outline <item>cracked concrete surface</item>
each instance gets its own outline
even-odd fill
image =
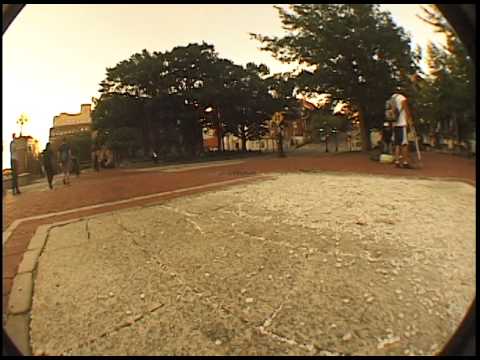
[[[475,189],[462,183],[348,175],[292,174],[278,175],[276,179],[168,201],[161,205],[120,211],[52,228],[37,268],[31,315],[31,341],[34,354],[117,355],[351,355],[365,354],[378,355],[431,354],[440,349],[459,323],[475,293]]]

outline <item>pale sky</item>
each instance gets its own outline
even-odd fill
[[[204,41],[213,44],[220,55],[244,66],[247,62],[266,63],[272,73],[291,70],[291,66],[280,63],[272,58],[269,53],[260,51],[258,42],[249,38],[250,32],[266,35],[284,35],[278,14],[272,5],[259,4],[227,5],[214,4],[206,5],[169,5],[165,4],[133,5],[124,4],[92,5],[53,5],[33,4],[25,7],[3,36],[3,129],[3,168],[9,168],[9,143],[13,132],[20,133],[16,121],[23,112],[30,116],[30,123],[24,127],[23,134],[38,138],[42,150],[48,139],[54,116],[62,112],[78,113],[82,103],[90,103],[92,96],[98,96],[99,83],[104,79],[106,67],[113,67],[120,61],[145,48],[151,52],[171,50],[175,46]],[[419,5],[405,4],[387,4],[380,7],[391,12],[394,20],[412,35],[413,48],[417,43],[424,48],[430,39],[440,43],[443,39],[414,15],[422,13]]]

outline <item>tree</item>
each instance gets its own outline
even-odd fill
[[[164,94],[155,97],[148,101],[145,106],[150,116],[153,134],[153,147],[158,154],[163,156],[178,155],[183,151],[180,121],[182,116],[181,112],[185,105],[184,99],[178,96]]]
[[[165,136],[166,131],[171,130],[174,122],[180,136],[179,142],[188,156],[194,156],[203,150],[202,124],[200,120],[203,116],[202,111],[207,87],[212,87],[211,84],[215,82],[215,68],[218,58],[212,45],[204,43],[176,47],[165,53],[155,52],[151,54],[145,50],[141,53],[132,55],[128,60],[121,61],[113,68],[107,68],[107,78],[100,83],[102,95],[118,95],[134,98],[143,108],[138,111],[136,127],[142,130],[145,155],[149,153],[152,146],[159,147],[159,139]],[[172,104],[175,108],[173,118],[171,108]],[[113,116],[108,113],[107,117]]]
[[[232,123],[234,115],[232,115],[233,111],[233,107],[237,104],[239,99],[235,98],[238,94],[237,86],[241,77],[242,67],[233,63],[232,61],[225,59],[217,59],[211,71],[215,75],[211,77],[205,89],[201,102],[207,106],[205,109],[205,115],[202,119],[202,126],[206,128],[215,129],[215,130],[220,151],[224,151],[223,141],[223,137],[232,131],[233,127]]]
[[[245,68],[241,67],[236,67],[235,78],[237,80],[232,83],[229,90],[230,103],[228,106],[224,106],[226,114],[230,119],[226,129],[242,140],[242,150],[246,152],[246,146],[247,140],[254,140],[258,139],[268,131],[268,123],[275,111],[280,110],[279,103],[275,100],[270,92],[269,83],[262,78],[269,73],[268,68],[264,65],[256,65],[253,63],[248,63]]]
[[[380,10],[378,5],[356,4],[303,4],[290,6],[290,11],[277,7],[283,26],[290,33],[282,38],[250,34],[262,43],[262,49],[271,52],[274,57],[284,62],[298,61],[301,66],[307,66],[312,70],[303,70],[297,77],[298,85],[303,93],[318,94],[327,93],[353,103],[359,110],[364,150],[369,147],[368,127],[382,123],[385,102],[397,85],[406,80],[408,74],[414,73],[417,68],[413,59],[414,55],[410,48],[410,40],[403,30],[395,25],[389,13]]]
[[[204,118],[203,111],[207,102],[212,99],[206,98],[207,90],[215,80],[216,73],[215,71],[218,61],[218,57],[213,45],[203,43],[201,44],[190,44],[185,47],[177,47],[165,55],[168,70],[165,77],[167,88],[169,94],[178,96],[184,99],[184,106],[179,108],[179,112],[180,127],[186,152],[190,156],[197,156],[203,149],[203,128],[200,119]]]
[[[108,133],[106,138],[105,145],[114,151],[115,158],[115,162],[117,163],[124,158],[130,154],[134,153],[139,147],[140,134],[138,129],[129,127],[121,127],[115,129]]]
[[[223,135],[232,134],[242,139],[242,150],[246,151],[246,140],[256,140],[266,132],[266,121],[272,117],[272,99],[267,82],[262,77],[268,75],[269,71],[265,64],[257,65],[253,63],[248,63],[245,68],[226,59],[217,59],[212,65],[208,79],[202,92],[200,103],[207,105],[208,110],[202,120],[203,127],[215,129],[219,145],[223,149],[222,143]]]
[[[23,126],[29,122],[30,120],[28,116],[24,113],[23,112],[17,120],[17,124],[20,125],[20,136],[22,136],[22,134]]]
[[[80,134],[72,136],[69,141],[72,151],[72,153],[76,156],[79,161],[89,161],[91,158],[91,150],[92,140],[90,134]]]
[[[430,71],[429,77],[421,88],[419,96],[419,105],[420,115],[430,130],[441,129],[445,135],[454,135],[458,141],[465,140],[473,134],[475,127],[475,81],[473,64],[465,49],[453,29],[434,5],[429,7],[423,7],[424,13],[422,20],[434,27],[435,31],[445,34],[446,45],[442,48],[430,42],[427,47],[427,58]]]
[[[108,68],[106,79],[100,83],[102,96],[96,102],[96,107],[92,116],[95,128],[105,132],[124,127],[138,128],[141,132],[145,155],[153,148],[158,152],[168,154],[168,147],[182,149],[183,155],[191,157],[198,155],[203,149],[203,128],[216,129],[219,145],[224,135],[230,133],[241,138],[245,150],[246,140],[259,138],[266,130],[266,121],[270,118],[278,104],[273,100],[268,81],[263,78],[269,74],[267,66],[250,63],[243,67],[227,59],[219,58],[212,45],[202,43],[176,47],[164,53],[156,52],[152,54],[145,50],[119,63],[114,68]],[[210,113],[204,112],[208,108],[212,108]]]
[[[150,54],[146,49],[140,53],[136,53],[127,60],[120,61],[114,68],[107,68],[106,79],[99,83],[101,87],[99,91],[102,95],[99,102],[108,98],[113,95],[118,95],[136,100],[136,106],[132,106],[135,112],[136,127],[141,129],[145,157],[150,154],[152,145],[152,133],[151,118],[148,113],[147,105],[150,99],[160,93],[164,85],[160,82],[159,75],[164,72],[163,53],[158,53]],[[111,104],[115,107],[118,103]]]
[[[296,120],[302,116],[302,110],[296,95],[297,89],[296,80],[291,73],[279,73],[271,76],[266,79],[270,92],[274,98],[273,109],[275,113],[274,119],[271,123],[274,127],[277,138],[278,147],[280,156],[284,158],[283,147],[284,130],[290,125],[292,121]]]

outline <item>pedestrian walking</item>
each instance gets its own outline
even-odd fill
[[[16,140],[16,135],[14,132],[12,135],[12,140],[10,143],[10,150],[11,166],[12,188],[12,194],[15,195],[21,194],[18,184],[18,176],[17,172],[18,170],[18,166],[16,149],[15,138]]]
[[[51,149],[50,143],[47,143],[45,148],[42,154],[43,165],[50,189],[53,189],[53,185],[54,169],[54,155],[52,150]]]
[[[66,138],[63,138],[63,141],[58,151],[58,159],[59,157],[61,167],[64,175],[63,182],[65,184],[70,184],[70,174],[71,164],[72,154],[70,146],[67,143]]]

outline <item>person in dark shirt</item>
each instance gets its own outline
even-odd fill
[[[66,143],[66,138],[64,138],[62,143],[58,151],[58,157],[60,161],[61,167],[63,171],[64,175],[63,183],[66,184],[70,184],[70,180],[69,179],[71,166],[72,154],[70,146]]]
[[[43,152],[42,153],[43,163],[48,182],[50,189],[53,189],[54,163],[54,157],[53,152],[50,147],[50,143],[47,143],[45,148]]]

